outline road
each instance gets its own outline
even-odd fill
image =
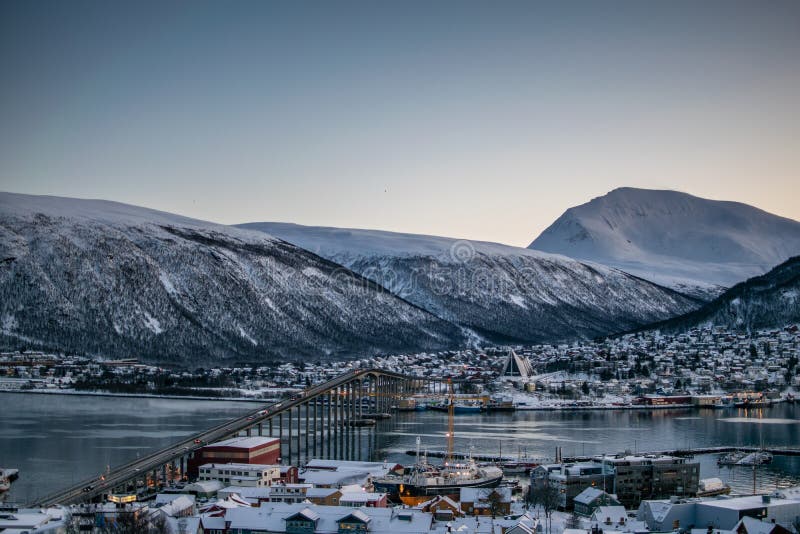
[[[349,371],[328,381],[304,390],[291,400],[285,400],[259,408],[242,416],[192,436],[171,446],[112,469],[108,474],[84,480],[73,486],[47,496],[32,504],[33,508],[87,501],[129,481],[200,449],[203,445],[226,439],[258,424],[273,418],[351,381],[362,376],[370,374],[392,378],[416,380],[420,378],[378,369],[362,369]]]

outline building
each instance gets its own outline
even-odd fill
[[[694,528],[705,529],[710,528],[724,530],[734,530],[744,518],[749,518],[790,528],[793,522],[800,514],[800,487],[780,491],[770,495],[760,495],[740,497],[730,497],[724,496],[701,499],[646,500],[641,503],[637,512],[637,519],[645,521],[651,531],[665,531]],[[752,530],[755,523],[750,522],[745,528]]]
[[[590,487],[585,489],[573,499],[575,514],[587,517],[591,517],[595,510],[600,507],[615,506],[621,505],[614,496],[607,493],[601,489],[594,487]]]
[[[386,507],[388,503],[387,493],[381,493],[369,492],[361,490],[343,490],[339,499],[339,505],[343,506],[358,507]]]
[[[265,503],[256,508],[237,508],[228,510],[225,517],[227,532],[241,534],[272,533],[302,534],[367,532],[385,534],[429,534],[432,526],[432,516],[419,510],[387,508],[356,508],[337,506],[321,506],[310,504]]]
[[[699,462],[688,462],[683,458],[664,455],[620,455],[612,457],[604,457],[601,461],[613,467],[614,475],[613,491],[622,505],[630,508],[638,506],[642,499],[656,499],[674,497],[691,497],[696,495],[699,485]]]
[[[236,495],[251,503],[257,505],[263,503],[279,502],[293,504],[304,502],[307,498],[307,492],[314,489],[311,484],[278,484],[268,487],[251,487],[231,486],[223,489],[218,492],[218,497],[224,499]]]
[[[196,451],[188,463],[188,474],[191,479],[199,476],[199,466],[210,463],[217,464],[235,463],[240,464],[279,464],[280,452],[280,442],[278,438],[262,437],[237,437],[207,445]]]
[[[652,406],[690,406],[693,404],[693,400],[692,396],[686,395],[675,395],[671,396],[663,395],[645,395],[634,400],[634,404]]]
[[[428,501],[420,504],[416,507],[425,512],[433,514],[434,521],[444,522],[451,521],[455,518],[464,516],[459,503],[453,501],[450,497],[439,495]]]
[[[627,508],[637,508],[642,500],[674,497],[694,497],[698,492],[700,466],[698,462],[689,462],[684,458],[662,455],[619,455],[612,457],[603,457],[601,462],[613,469],[613,492],[621,504]]]
[[[460,505],[462,513],[466,515],[479,516],[483,516],[502,517],[510,514],[511,498],[511,488],[505,487],[500,487],[496,488],[460,488]]]
[[[511,350],[506,360],[501,374],[501,378],[521,379],[527,379],[534,375],[535,373],[531,364],[527,357],[518,355],[512,350]]]
[[[587,488],[597,488],[602,491],[613,488],[614,482],[614,473],[612,467],[598,462],[583,462],[577,463],[540,465],[531,471],[531,491],[535,492],[540,490],[547,485],[556,486],[561,500],[559,508],[563,510],[572,510],[574,506],[574,499]]]
[[[591,518],[592,526],[607,530],[615,529],[620,530],[624,529],[628,519],[625,507],[618,506],[600,506],[592,513]]]
[[[253,464],[229,463],[212,463],[199,466],[199,471],[198,480],[202,481],[209,480],[218,480],[227,486],[269,486],[281,480],[281,471],[280,466],[275,465]]]

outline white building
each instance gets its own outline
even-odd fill
[[[199,473],[198,480],[202,481],[217,480],[228,486],[260,487],[269,486],[281,478],[280,466],[274,465],[229,463],[231,464],[210,463],[199,466]]]

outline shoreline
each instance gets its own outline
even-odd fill
[[[143,393],[119,393],[65,390],[30,390],[8,389],[6,390],[0,390],[1,393],[51,395],[85,396],[94,397],[142,398],[151,399],[186,400],[211,401],[241,402],[260,403],[273,403],[274,399],[255,399],[239,397],[215,397],[188,395],[184,396],[180,395],[166,395]]]
[[[557,406],[517,407],[515,411],[607,411],[630,410],[643,410],[684,409],[696,409],[705,408],[707,407],[697,406],[690,404],[676,404],[674,405],[636,405],[614,406],[562,406],[564,407]]]
[[[279,398],[256,399],[244,397],[222,397],[195,395],[177,395],[146,393],[115,393],[99,391],[80,391],[69,389],[33,389],[29,390],[17,389],[0,389],[0,393],[77,396],[155,399],[210,401],[241,402],[271,404],[280,400]],[[695,411],[708,410],[723,412],[735,407],[719,407],[689,404],[675,404],[671,405],[625,405],[621,406],[609,405],[579,406],[519,406],[514,410],[505,410],[482,412],[480,413],[488,413],[541,412],[620,411],[650,411],[673,410],[691,410]],[[763,408],[782,403],[774,401]]]

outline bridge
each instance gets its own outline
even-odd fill
[[[166,448],[112,469],[108,473],[87,479],[36,501],[30,506],[39,507],[96,502],[118,494],[135,493],[140,485],[146,488],[150,485],[164,484],[185,474],[189,459],[204,445],[242,435],[272,436],[280,439],[281,459],[289,465],[300,465],[302,452],[306,460],[319,455],[327,458],[352,459],[354,445],[348,439],[369,414],[363,407],[367,398],[367,409],[379,413],[390,412],[396,399],[422,392],[445,394],[448,386],[446,380],[415,376],[379,369],[357,369],[345,373],[325,382],[308,388],[286,400],[263,406],[242,416],[189,437]]]

